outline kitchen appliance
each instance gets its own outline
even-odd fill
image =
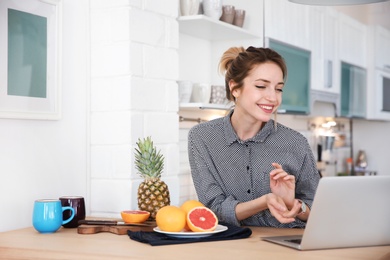
[[[322,176],[334,176],[336,175],[336,171],[337,157],[334,150],[335,136],[333,135],[323,135],[319,137],[319,144],[317,148],[318,156],[318,161],[322,163],[317,163],[317,167],[320,166],[319,170],[320,170]]]

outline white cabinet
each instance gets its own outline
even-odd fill
[[[295,4],[285,0],[265,0],[264,5],[264,16],[265,37],[269,38],[293,45],[305,49],[310,49],[310,21],[309,13],[310,7],[306,5]]]
[[[339,31],[338,35],[339,41],[339,57],[341,61],[365,68],[367,68],[367,36],[368,34],[366,25],[359,22],[344,14],[339,13]]]
[[[337,47],[338,17],[338,13],[329,7],[319,6],[312,6],[310,10],[310,17],[311,53],[312,63],[311,71],[312,75],[311,80],[311,89],[334,93],[340,93],[340,83],[336,80],[339,76],[339,69]]]
[[[367,114],[366,113],[367,104],[366,106],[367,95],[366,97],[367,89],[367,74],[366,69],[357,66],[342,62],[341,69],[342,70],[341,77],[341,116],[353,118],[366,118]]]
[[[390,71],[390,30],[388,30],[382,27],[378,26],[375,26],[371,28],[373,32],[371,35],[374,42],[373,46],[373,50],[375,50],[374,56],[375,58],[375,66],[377,69],[386,70]]]
[[[383,70],[377,69],[371,69],[369,73],[369,82],[372,83],[368,89],[367,94],[368,101],[367,102],[367,107],[368,119],[377,120],[390,120],[390,73]]]
[[[369,26],[369,32],[368,51],[369,63],[368,78],[369,86],[367,90],[367,118],[374,120],[390,120],[390,112],[388,100],[390,100],[390,31],[380,26]]]

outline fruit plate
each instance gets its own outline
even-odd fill
[[[216,229],[214,231],[206,232],[189,232],[184,231],[180,232],[169,232],[160,230],[157,226],[153,229],[155,232],[162,233],[168,236],[179,238],[198,238],[210,236],[214,234],[226,231],[228,228],[225,226],[221,225],[217,225]]]

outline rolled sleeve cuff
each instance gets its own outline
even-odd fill
[[[240,226],[240,222],[237,220],[235,210],[236,207],[239,202],[240,201],[235,200],[232,196],[230,196],[226,198],[226,200],[222,203],[221,208],[221,216],[224,216],[223,222],[224,221],[237,226]]]

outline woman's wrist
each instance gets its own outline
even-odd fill
[[[296,199],[293,199],[293,200],[289,202],[285,202],[286,206],[288,209],[289,210],[290,210],[294,207]]]

